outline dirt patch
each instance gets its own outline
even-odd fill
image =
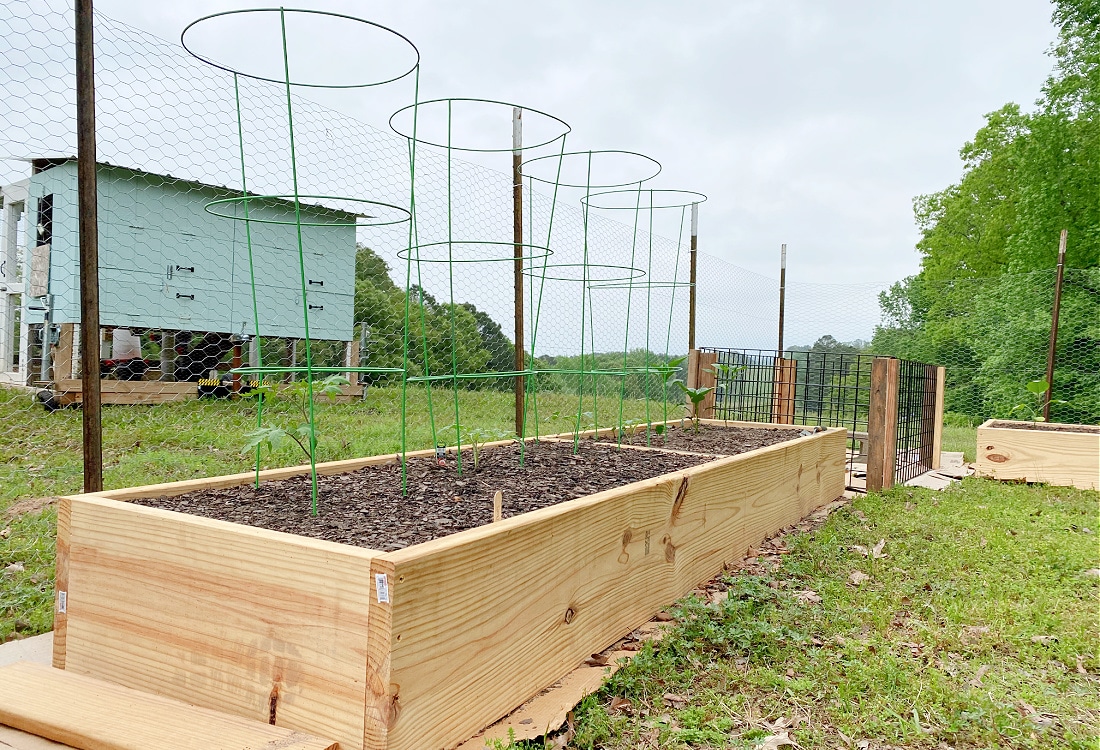
[[[310,514],[310,481],[308,476],[264,483],[258,488],[249,486],[204,490],[177,496],[132,501],[138,504],[377,549],[393,550],[492,522],[492,496],[502,490],[504,518],[707,462],[714,457],[630,450],[584,441],[574,456],[572,443],[529,443],[520,467],[518,444],[483,450],[476,473],[472,471],[470,451],[463,451],[463,475],[457,475],[455,456],[448,456],[443,467],[431,456],[408,461],[408,496],[401,496],[401,468],[397,465],[367,467],[344,474],[319,477],[318,517]]]
[[[1100,426],[1086,425],[1076,425],[1056,423],[1003,421],[993,421],[988,426],[994,428],[1020,429],[1027,430],[1095,434],[1100,434]]]
[[[720,455],[734,455],[799,437],[799,430],[768,428],[730,428],[714,425],[700,425],[697,434],[688,422],[684,427],[669,425],[665,434],[658,434],[654,428],[650,429],[648,436],[643,428],[623,439],[624,444],[655,447],[675,450]],[[615,442],[609,437],[606,442]]]
[[[4,518],[10,520],[22,515],[40,513],[56,503],[58,499],[56,496],[45,496],[47,497],[30,498],[19,500],[7,508],[4,512]]]

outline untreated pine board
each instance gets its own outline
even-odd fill
[[[148,692],[333,739],[349,749],[362,747],[366,680],[372,561],[376,551],[87,496],[61,499],[61,514],[69,517],[67,533],[59,545],[67,550],[65,590],[66,610],[59,667]]]
[[[0,723],[83,750],[270,750],[334,750],[337,743],[302,733],[221,713],[38,664],[19,662],[0,669]]]
[[[395,565],[392,587],[391,723],[387,728],[389,750],[450,746],[469,737],[563,675],[590,653],[600,650],[648,620],[651,615],[743,555],[749,546],[843,493],[845,430],[835,429],[568,502],[383,555]],[[818,470],[823,451],[837,455]]]
[[[1081,433],[1006,427],[991,427],[991,419],[978,428],[976,437],[977,447],[975,467],[978,476],[1004,480],[1019,480],[1096,490],[1100,489],[1100,434]]]
[[[936,383],[934,409],[934,430],[933,437],[932,470],[941,468],[945,389],[945,367],[939,365],[935,370]]]

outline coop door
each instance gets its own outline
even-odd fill
[[[49,292],[50,250],[52,242],[52,225],[54,196],[50,194],[44,196],[38,200],[35,233],[35,246],[31,252],[29,293],[32,298],[38,298],[45,297]]]

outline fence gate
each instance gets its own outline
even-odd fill
[[[848,488],[874,491],[907,481],[939,466],[942,425],[944,367],[868,354],[827,351],[786,351],[705,347],[690,354],[688,370],[689,385],[714,388],[711,395],[702,405],[702,415],[726,420],[847,428],[849,435]]]

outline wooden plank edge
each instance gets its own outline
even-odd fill
[[[64,670],[66,655],[67,621],[67,606],[71,541],[71,526],[72,500],[66,496],[58,499],[55,562],[54,632],[52,648],[52,666]]]
[[[16,697],[0,695],[0,723],[30,734],[76,747],[98,750],[138,750],[162,733],[159,746],[169,750],[174,746],[169,736],[187,724],[196,724],[208,731],[252,735],[244,744],[232,746],[245,750],[261,750],[268,748],[283,750],[337,750],[338,743],[293,730],[247,719],[118,685],[94,678],[29,662],[17,662],[0,669],[1,683],[21,693]],[[66,692],[75,692],[97,706],[105,721],[93,727],[75,726],[69,715],[60,705],[47,708],[41,704],[52,701],[57,684],[63,685]],[[124,739],[112,734],[108,724],[113,721],[125,726],[130,737]],[[139,743],[137,736],[144,730],[153,730]]]
[[[381,551],[359,546],[309,537],[287,532],[276,531],[248,525],[164,509],[138,505],[93,494],[62,496],[59,501],[69,501],[77,511],[81,504],[86,504],[109,508],[118,508],[143,516],[165,519],[175,523],[216,530],[228,531],[246,536],[322,551],[333,552],[366,560],[372,560],[381,555]]]

